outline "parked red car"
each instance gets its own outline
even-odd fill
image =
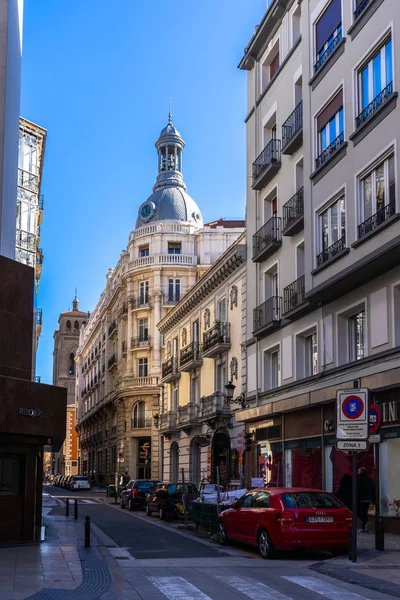
[[[217,520],[217,539],[222,546],[230,539],[257,546],[262,557],[266,559],[274,556],[276,551],[302,549],[316,551],[324,550],[333,551],[345,551],[348,547],[349,526],[351,521],[351,512],[331,494],[320,490],[297,488],[267,488],[251,491],[242,496],[231,508],[222,512]]]

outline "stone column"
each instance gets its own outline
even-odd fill
[[[128,295],[128,308],[127,331],[127,371],[130,375],[133,371],[133,355],[131,349],[131,338],[133,334],[132,319],[133,318],[130,301],[131,295],[131,282],[132,281],[128,280],[127,290],[128,292],[127,297]]]

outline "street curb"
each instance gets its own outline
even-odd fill
[[[376,565],[372,566],[354,565],[351,567],[340,566],[336,567],[331,563],[328,565],[325,563],[315,563],[308,568],[328,577],[338,579],[344,582],[356,585],[375,591],[389,594],[400,599],[400,585],[370,576],[367,574],[368,569],[377,569]],[[357,573],[351,569],[356,568],[363,569],[366,573]],[[386,569],[381,564],[378,568]]]
[[[96,524],[91,521],[91,530],[98,542],[99,547],[100,546],[104,546],[108,548],[110,547],[113,548],[117,548],[120,546],[100,529]]]

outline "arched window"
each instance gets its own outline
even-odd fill
[[[66,323],[66,328],[67,330],[71,330],[71,322],[69,319]]]
[[[79,330],[79,324],[77,320],[74,322],[74,328],[75,330]]]
[[[134,405],[132,412],[132,428],[146,428],[151,427],[151,414],[149,409],[147,403],[143,401],[139,401]]]
[[[68,374],[70,375],[74,375],[75,373],[75,357],[74,353],[71,353],[69,357],[69,369]]]

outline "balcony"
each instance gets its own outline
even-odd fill
[[[151,303],[150,299],[148,295],[144,295],[142,296],[137,297],[139,298],[134,297],[130,299],[131,309],[134,310],[146,308],[150,308],[151,307]]]
[[[299,148],[300,148],[303,142],[303,104],[301,100],[283,125],[282,128],[282,154],[291,155]]]
[[[162,378],[161,383],[169,383],[179,379],[181,377],[181,373],[179,372],[178,361],[177,357],[171,357],[166,361],[162,363]]]
[[[180,351],[180,371],[189,372],[201,366],[203,361],[200,355],[200,344],[197,342],[192,342]]]
[[[117,366],[117,357],[115,353],[110,357],[110,358],[108,361],[108,369],[109,371],[115,367]]]
[[[326,266],[337,259],[341,256],[349,250],[346,247],[346,242],[345,237],[343,237],[321,252],[317,257],[317,269],[323,266]],[[316,273],[314,270],[312,274]]]
[[[23,170],[19,168],[18,171],[18,186],[22,187],[28,190],[37,194],[38,192],[38,188],[39,180],[38,176],[32,173]]]
[[[231,346],[230,333],[230,323],[226,322],[217,322],[210,330],[203,334],[203,341],[202,354],[203,358],[213,358],[216,356],[229,350]]]
[[[361,239],[365,236],[370,235],[375,231],[383,228],[382,226],[390,219],[396,214],[396,207],[394,201],[379,210],[373,215],[358,226],[358,238]]]
[[[219,392],[215,392],[214,394],[200,398],[200,401],[198,413],[198,420],[202,422],[217,419],[222,417],[229,418],[231,413],[230,404],[225,395]]]
[[[284,288],[284,314],[288,313],[295,310],[305,302],[305,276],[303,275],[288,286]]]
[[[281,233],[281,218],[274,216],[266,222],[253,236],[253,262],[261,262],[276,252],[282,246]]]
[[[151,338],[152,337],[148,336],[145,338],[140,336],[138,337],[132,337],[131,340],[131,349],[135,350],[142,349],[149,349],[151,346]]]
[[[358,129],[372,119],[373,117],[394,95],[393,88],[393,82],[390,82],[376,97],[356,118],[356,128]]]
[[[19,229],[17,229],[16,234],[16,247],[32,252],[36,252],[36,235]]]
[[[142,376],[138,377],[126,376],[120,379],[117,385],[118,389],[118,392],[124,392],[128,394],[133,389],[137,391],[143,388],[153,388],[159,386],[159,378],[155,376]]]
[[[315,163],[315,169],[318,170],[332,158],[344,144],[344,133],[342,132],[327,148],[323,150],[321,154],[316,158]]]
[[[184,430],[189,429],[195,426],[199,425],[198,415],[199,411],[199,405],[192,402],[190,402],[184,406],[179,406],[177,410],[177,424],[179,428]]]
[[[162,265],[173,264],[183,266],[196,266],[197,262],[197,257],[192,255],[172,254],[161,254],[159,255],[140,257],[129,262],[129,267],[132,268],[146,267],[156,265]]]
[[[252,189],[257,190],[261,190],[274,176],[281,166],[281,141],[277,139],[272,139],[266,146],[264,149],[253,163],[252,172]]]
[[[108,329],[108,336],[109,338],[113,336],[113,334],[117,331],[118,327],[118,324],[116,320],[114,319],[110,325]]]
[[[177,431],[178,429],[176,422],[177,415],[176,411],[170,411],[160,415],[159,431],[164,434],[171,434]]]
[[[314,66],[314,73],[316,74],[324,65],[339,45],[342,39],[342,30],[340,25],[340,27],[337,34],[330,43],[324,52],[320,53],[318,57],[317,61]]]
[[[302,186],[283,207],[283,225],[282,234],[285,236],[292,236],[304,229],[304,189]]]
[[[281,319],[281,313],[282,297],[277,296],[273,296],[254,309],[253,316],[253,334],[257,335],[274,328],[279,327]]]

